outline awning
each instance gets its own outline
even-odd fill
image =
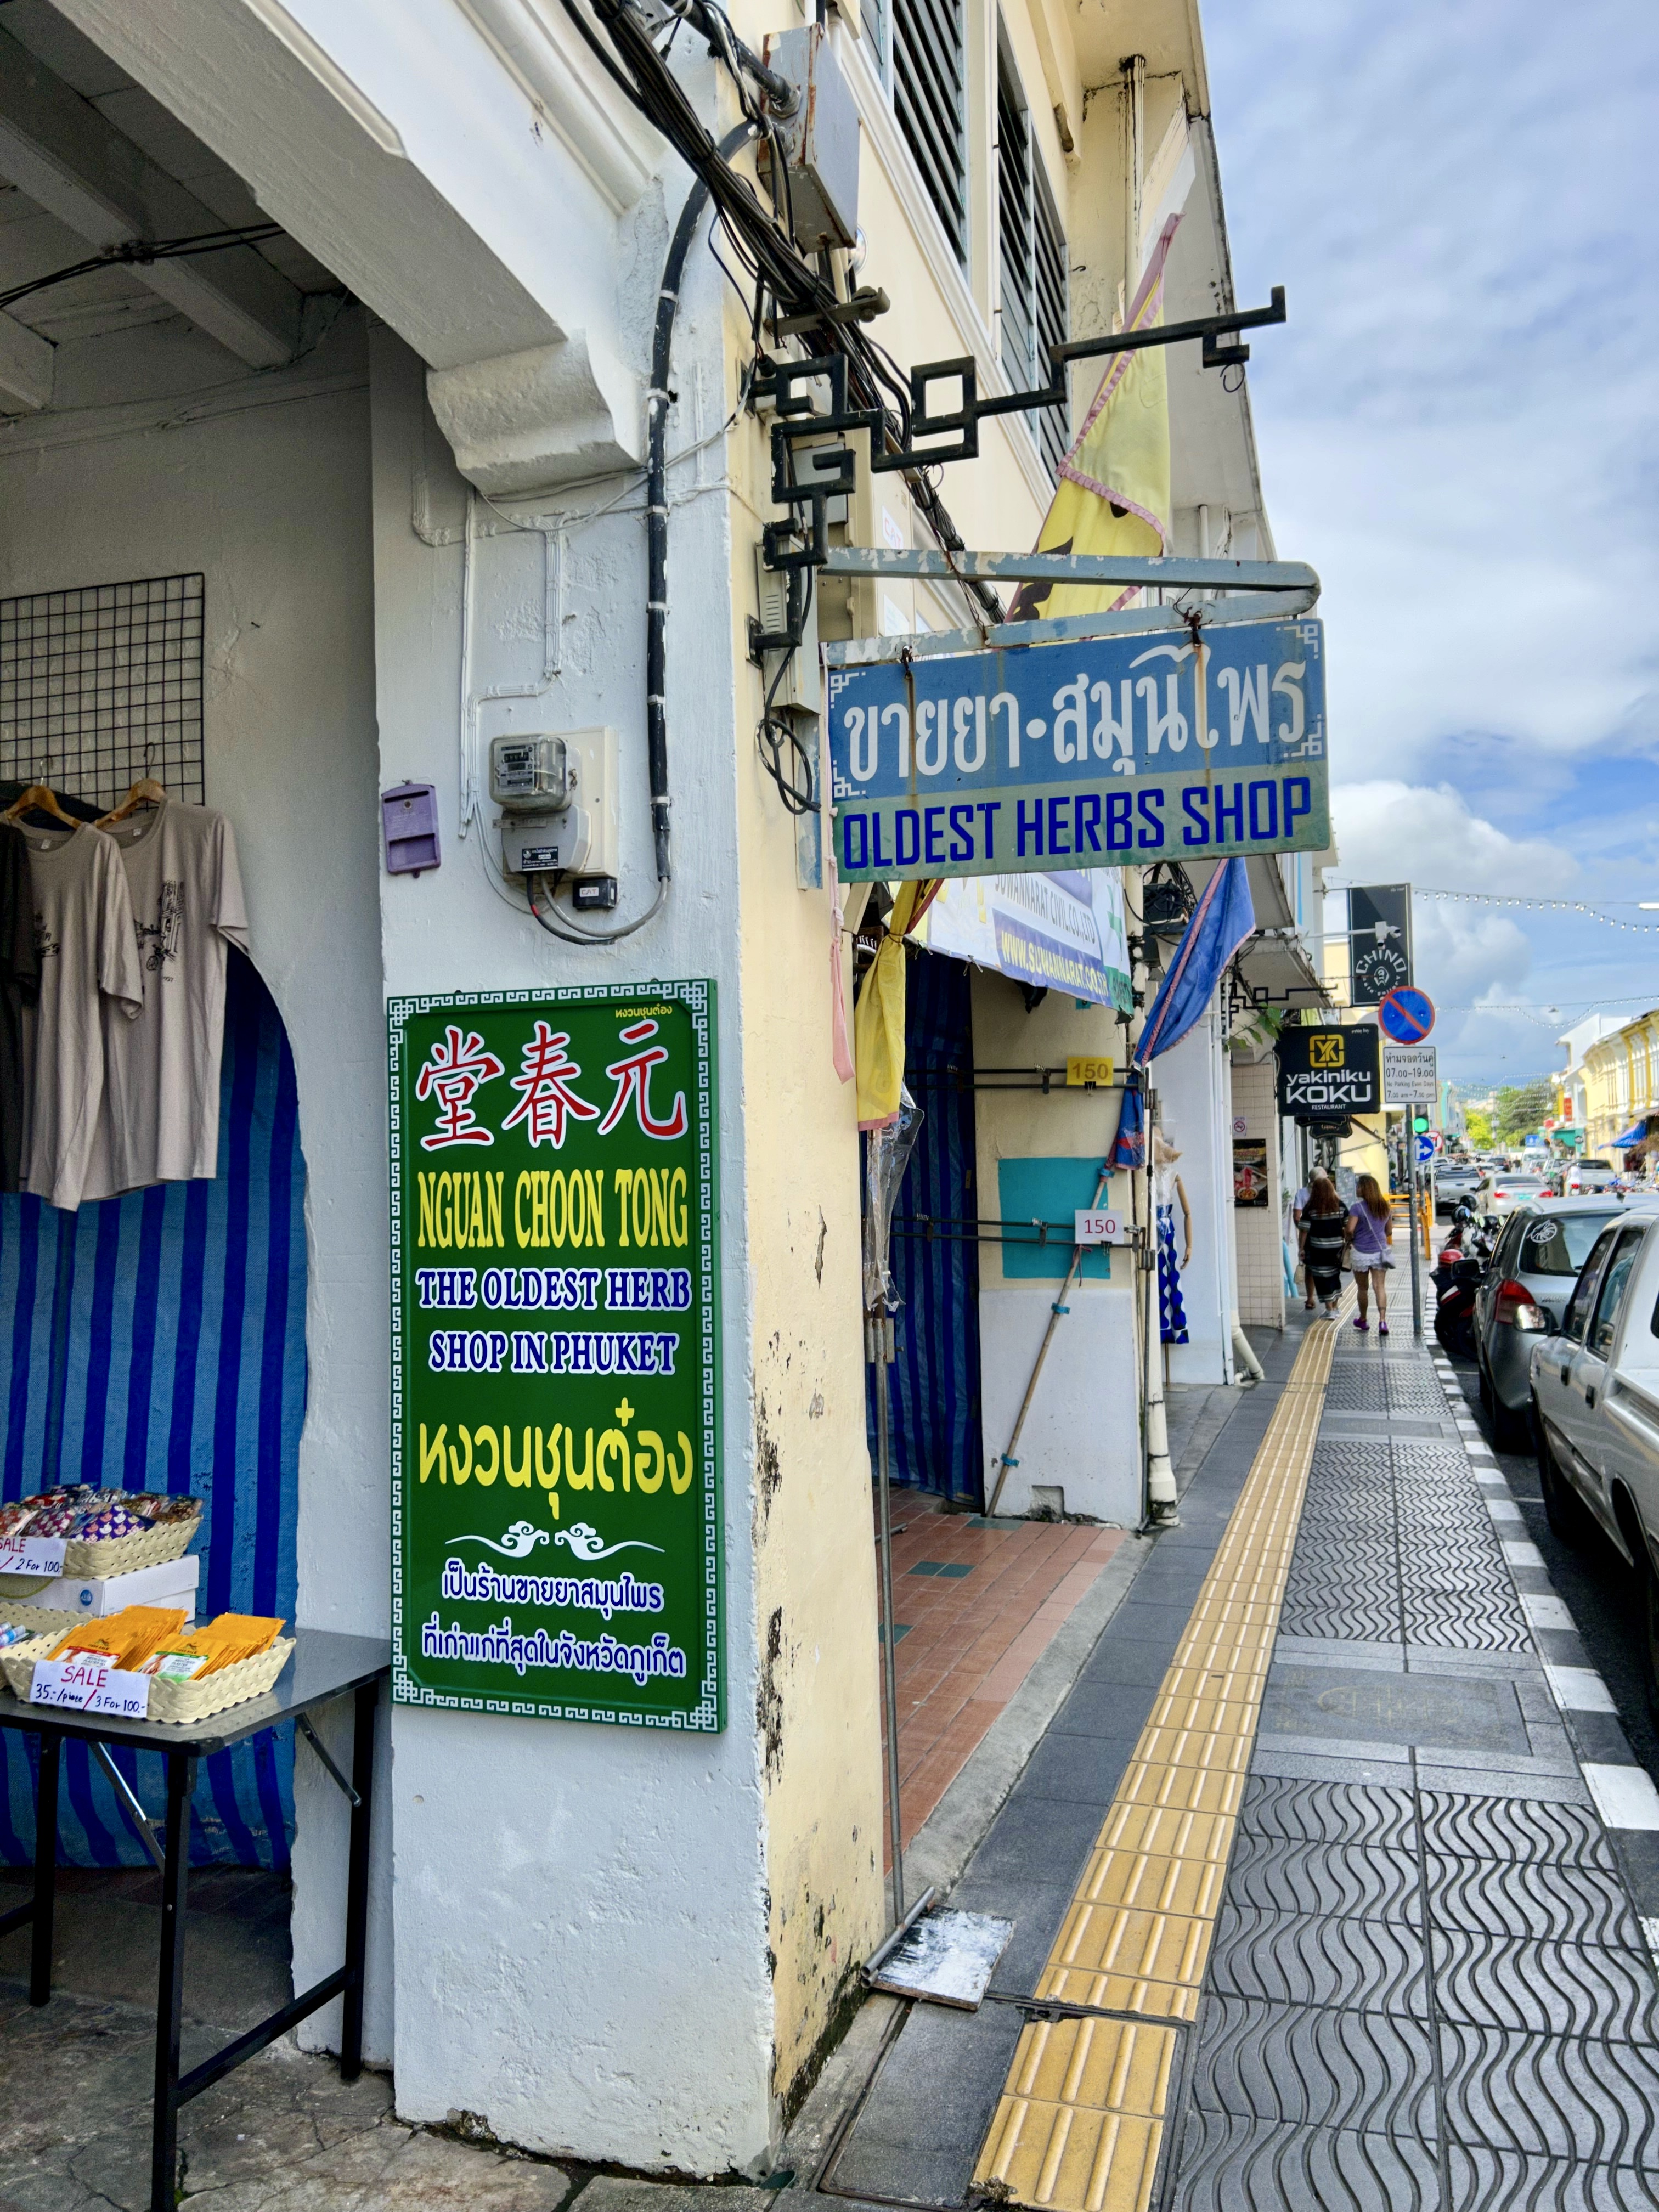
[[[1611,1147],[1616,1149],[1625,1149],[1644,1140],[1647,1133],[1645,1119],[1632,1125],[1629,1129],[1610,1140]]]

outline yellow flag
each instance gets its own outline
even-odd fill
[[[1170,432],[1164,348],[1158,346],[1114,355],[1079,434],[1060,468],[1058,487],[1034,550],[1043,552],[1158,557],[1166,550],[1170,507]],[[1010,620],[1029,621],[1099,611],[1127,603],[1138,586],[1028,583],[1020,587],[1010,611]],[[1166,222],[1125,323],[1129,331],[1151,328],[1162,321],[1164,272],[1170,246],[1180,219],[1177,214]]]
[[[897,1116],[905,1061],[906,981],[904,938],[938,892],[939,881],[909,880],[900,884],[889,919],[889,928],[864,979],[854,1014],[854,1048],[857,1082],[858,1126],[863,1130],[884,1127]]]

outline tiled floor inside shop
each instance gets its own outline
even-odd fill
[[[912,1838],[1125,1538],[1125,1530],[1079,1523],[985,1518],[945,1511],[938,1497],[910,1488],[893,1492],[895,1643],[904,1834]]]

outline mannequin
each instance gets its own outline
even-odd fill
[[[1185,1344],[1188,1338],[1180,1282],[1180,1271],[1190,1263],[1192,1250],[1192,1224],[1190,1210],[1183,1183],[1175,1170],[1181,1155],[1160,1127],[1153,1129],[1152,1143],[1152,1180],[1156,1212],[1162,1341]],[[1182,1250],[1178,1264],[1176,1256],[1175,1208],[1178,1202],[1182,1221]]]

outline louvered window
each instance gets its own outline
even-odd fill
[[[1031,152],[1030,121],[1016,74],[1006,54],[999,51],[997,100],[1000,353],[1004,371],[1012,389],[1028,388],[1036,381]]]
[[[1034,161],[1034,243],[1036,312],[1040,377],[1046,378],[1048,356],[1042,349],[1064,342],[1069,334],[1066,240],[1040,161]],[[1072,439],[1068,404],[1043,410],[1037,421],[1041,451],[1050,473],[1056,476]]]
[[[1047,345],[1061,342],[1067,334],[1066,241],[1031,130],[1030,112],[1012,59],[1000,38],[998,56],[997,125],[1000,354],[1003,370],[1013,389],[1030,389],[1048,380]],[[1051,474],[1055,473],[1068,444],[1069,410],[1063,405],[1024,419]]]
[[[896,118],[930,198],[958,261],[967,259],[965,0],[891,0],[891,87]]]

